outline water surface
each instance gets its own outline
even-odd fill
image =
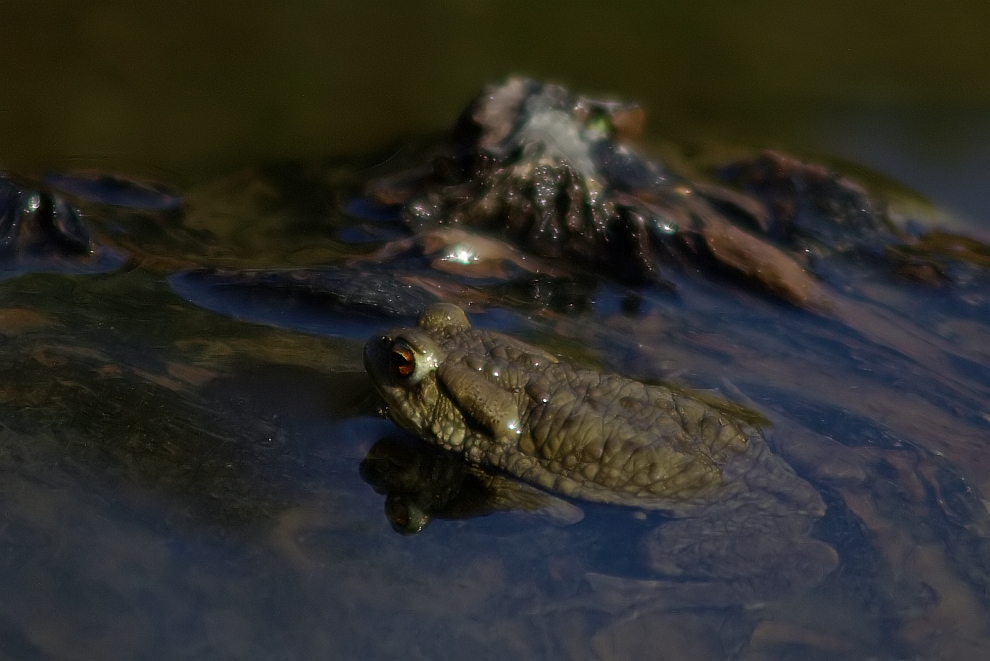
[[[23,175],[94,170],[153,180],[182,198],[182,206],[79,202],[116,259],[87,273],[4,272],[0,287],[0,594],[0,656],[19,659],[308,658],[840,659],[986,658],[990,585],[990,450],[990,293],[984,276],[958,288],[925,289],[851,267],[842,274],[848,313],[840,321],[790,309],[725,283],[684,279],[678,297],[647,289],[630,315],[624,289],[607,282],[581,314],[533,311],[507,301],[473,320],[606,369],[719,393],[767,415],[775,449],[821,492],[830,509],[814,533],[839,551],[840,567],[817,589],[753,607],[677,608],[645,587],[637,542],[656,521],[616,508],[584,507],[584,520],[571,526],[519,511],[434,522],[418,536],[396,535],[383,513],[383,497],[361,478],[360,464],[380,439],[401,435],[374,411],[359,354],[366,337],[398,321],[334,309],[323,299],[277,292],[239,296],[175,276],[191,267],[278,268],[332,266],[372,245],[352,242],[370,227],[381,240],[402,229],[357,221],[342,212],[363,179],[410,155],[428,133],[446,126],[483,82],[514,70],[644,102],[650,112],[648,144],[686,154],[712,149],[771,146],[876,170],[869,181],[894,180],[937,203],[919,218],[987,237],[990,86],[979,65],[989,62],[985,4],[778,5],[755,9],[712,3],[517,6],[512,3],[379,3],[370,7],[258,2],[223,10],[196,5],[12,2],[0,30],[7,52],[0,68],[0,163]]]

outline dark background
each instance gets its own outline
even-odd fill
[[[189,179],[255,159],[362,152],[384,147],[401,136],[446,126],[483,82],[513,71],[556,80],[580,91],[640,100],[649,110],[649,132],[654,138],[701,139],[846,157],[871,166],[915,188],[979,228],[990,224],[990,97],[990,5],[984,1],[945,3],[932,1],[868,2],[853,1],[732,3],[685,0],[662,2],[331,2],[258,0],[251,2],[50,2],[3,0],[0,33],[0,165],[13,170],[90,166],[163,170]]]

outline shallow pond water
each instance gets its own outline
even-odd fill
[[[123,207],[49,177],[76,202],[104,253],[81,267],[16,265],[0,273],[0,654],[11,659],[312,658],[834,659],[985,658],[990,647],[990,283],[985,263],[944,288],[897,279],[857,261],[839,262],[827,278],[837,306],[826,315],[782,305],[731,281],[672,274],[677,294],[653,286],[633,291],[604,277],[545,308],[528,303],[526,292],[499,290],[469,308],[474,325],[501,330],[584,364],[727,398],[766,418],[770,446],[820,493],[828,508],[811,533],[837,550],[839,564],[816,588],[754,602],[679,603],[643,566],[639,542],[664,519],[629,509],[579,503],[584,518],[576,523],[543,512],[507,511],[471,494],[414,536],[394,532],[370,460],[423,467],[432,480],[460,473],[379,415],[360,355],[368,336],[412,321],[412,309],[454,291],[443,277],[381,308],[346,293],[340,280],[235,284],[203,275],[197,268],[354,271],[349,259],[405,234],[400,225],[348,207],[367,180],[399,167],[491,77],[516,68],[648,103],[650,149],[691,159],[726,140],[782,146],[859,162],[848,170],[904,203],[920,219],[986,238],[990,213],[979,173],[987,174],[985,82],[944,75],[983,51],[969,30],[980,10],[935,13],[939,26],[897,13],[900,35],[929,36],[933,48],[876,61],[876,45],[901,43],[873,12],[841,7],[834,16],[804,13],[726,15],[713,7],[536,14],[465,3],[443,11],[259,6],[243,15],[151,7],[143,13],[110,4],[48,13],[15,2],[18,21],[6,43],[23,43],[33,19],[48,21],[55,45],[42,57],[11,61],[5,85],[37,93],[4,98],[1,159],[40,187],[41,171],[104,171],[163,182],[165,192],[140,188]],[[897,178],[940,204],[933,210],[884,180]],[[846,42],[801,41],[817,22]],[[476,57],[441,76],[428,74],[465,50]],[[714,56],[687,56],[700,34],[717,45]],[[609,55],[593,48],[595,31],[622,46]],[[282,58],[247,57],[260,39]],[[354,71],[326,56],[362,54]],[[780,59],[800,41],[808,50],[790,65]],[[665,45],[640,23],[664,22]],[[365,263],[360,278],[380,277],[381,268]],[[386,266],[412,278],[420,266]],[[787,42],[766,46],[760,28]],[[151,40],[154,24],[175,19]]]

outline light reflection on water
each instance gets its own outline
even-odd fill
[[[152,273],[138,270],[106,276],[27,275],[7,282],[3,406],[5,597],[4,645],[26,658],[303,657],[503,657],[509,653],[538,658],[638,658],[662,652],[673,658],[729,658],[742,651],[781,659],[795,649],[808,658],[904,657],[935,647],[982,650],[987,518],[974,494],[985,493],[987,381],[978,339],[986,330],[986,314],[944,292],[896,303],[907,318],[925,319],[913,332],[933,334],[906,356],[884,348],[869,322],[856,331],[750,296],[732,297],[716,284],[682,282],[680,300],[649,293],[632,318],[607,305],[595,313],[545,322],[506,310],[488,320],[570,354],[579,348],[614,369],[737,394],[771,418],[774,447],[821,490],[830,510],[814,533],[837,548],[843,563],[820,588],[755,608],[719,607],[685,610],[660,606],[645,585],[638,544],[659,521],[616,508],[585,506],[585,521],[565,526],[534,514],[500,513],[481,519],[438,519],[417,536],[396,536],[383,513],[383,498],[359,477],[359,464],[379,439],[397,431],[382,418],[360,416],[370,384],[360,368],[360,339],[331,339],[229,320],[181,301]],[[952,319],[958,356],[972,365],[927,364],[924,352]],[[918,316],[917,307],[934,311],[940,321]],[[337,336],[331,314],[321,333]]]
[[[965,217],[962,226],[986,232],[986,123],[968,122],[989,97],[979,84],[937,87],[935,127],[886,120],[871,92],[856,100],[883,65],[849,82],[863,35],[908,48],[920,62],[894,67],[892,107],[921,102],[930,74],[957,61],[951,47],[926,52],[909,39],[878,35],[866,9],[829,22],[825,32],[848,32],[852,52],[815,89],[812,61],[843,46],[811,46],[788,64],[759,50],[761,14],[721,16],[722,9],[597,8],[593,14],[519,14],[466,4],[434,16],[406,9],[284,11],[260,4],[233,17],[202,9],[49,9],[51,47],[37,58],[9,59],[7,83],[22,92],[1,106],[0,159],[27,170],[79,163],[112,169],[136,161],[187,192],[188,234],[154,215],[116,211],[96,219],[110,236],[139,236],[143,262],[106,275],[25,275],[0,281],[0,604],[0,651],[19,659],[120,658],[671,658],[985,658],[990,558],[988,515],[990,412],[987,284],[978,282],[959,292],[910,289],[848,275],[855,329],[706,283],[681,282],[681,299],[648,293],[630,317],[614,290],[601,294],[589,313],[570,317],[510,308],[475,316],[475,321],[621,372],[720,391],[771,417],[774,448],[820,490],[830,509],[814,533],[838,549],[842,565],[821,587],[754,607],[663,608],[642,585],[610,579],[645,579],[639,543],[657,521],[617,508],[584,507],[585,520],[568,526],[533,513],[501,512],[482,518],[437,517],[420,535],[397,536],[384,515],[384,498],[360,478],[360,462],[395,426],[371,414],[360,354],[364,338],[398,321],[334,317],[317,303],[291,306],[282,295],[240,298],[184,287],[172,273],[196,264],[262,268],[322,264],[356,248],[338,240],[349,221],[336,212],[336,196],[367,163],[355,158],[329,176],[324,163],[274,167],[296,186],[290,214],[252,166],[273,156],[378,149],[386,139],[443,125],[480,84],[510,67],[644,100],[653,114],[653,131],[816,149],[876,167]],[[790,10],[771,33],[795,35],[816,16]],[[840,119],[818,110],[822,96],[853,101]],[[200,186],[204,173],[230,163],[240,173]],[[279,58],[245,58],[264,35]],[[970,20],[937,12],[966,41]],[[932,30],[920,10],[917,28],[901,27],[918,42]],[[146,39],[150,25],[166,24],[157,40]],[[23,4],[15,9],[22,20],[38,11]],[[605,34],[615,49],[592,47]],[[698,49],[702,34],[719,47]],[[937,137],[955,124],[955,139]]]

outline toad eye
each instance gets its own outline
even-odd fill
[[[370,358],[383,378],[392,385],[407,388],[415,387],[432,374],[438,367],[438,355],[439,349],[434,341],[425,334],[410,330],[410,335],[401,334],[397,336],[381,336],[378,345]]]
[[[409,377],[414,373],[416,365],[415,357],[410,347],[404,343],[400,342],[395,342],[392,347],[389,354],[390,368],[397,377]]]

